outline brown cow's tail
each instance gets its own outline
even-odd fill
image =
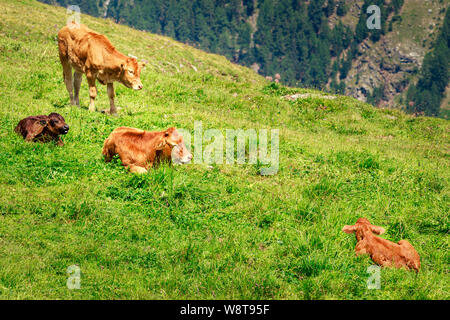
[[[105,163],[106,162],[110,162],[115,154],[115,151],[114,144],[111,138],[109,137],[105,140],[103,148],[102,153],[104,156]]]
[[[69,47],[68,41],[70,41],[70,35],[69,31],[67,27],[63,27],[58,33],[58,42],[59,56],[62,64],[63,63],[68,62],[69,57],[68,54],[68,45]]]

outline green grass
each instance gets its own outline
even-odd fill
[[[142,75],[144,89],[138,93],[116,84],[117,104],[124,107],[118,117],[87,112],[88,91],[84,77],[81,92],[82,109],[69,105],[57,52],[56,33],[66,20],[65,9],[43,5],[34,1],[0,0],[0,280],[0,299],[449,299],[449,123],[444,119],[414,118],[396,110],[377,109],[345,96],[331,100],[312,97],[291,102],[281,97],[286,94],[309,91],[271,84],[250,70],[230,63],[223,57],[202,52],[164,37],[138,31],[103,20],[82,15],[82,22],[108,36],[118,49],[150,61]],[[150,130],[161,130],[171,126],[193,130],[194,121],[202,121],[204,129],[280,129],[280,166],[276,176],[258,175],[259,165],[217,165],[193,164],[172,167],[162,166],[144,175],[127,174],[118,161],[106,164],[101,157],[102,142],[114,128],[125,125]],[[367,290],[369,258],[354,256],[355,238],[340,231],[345,224],[353,224],[359,216],[387,229],[384,237],[393,241],[408,239],[421,255],[422,268],[419,274],[403,270],[382,269],[380,290]],[[50,144],[26,143],[13,130],[18,121],[27,115],[61,113],[71,127],[63,148]],[[68,290],[66,270],[71,264],[81,267],[81,290]],[[109,108],[106,88],[98,85],[97,109]]]

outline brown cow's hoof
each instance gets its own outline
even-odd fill
[[[119,110],[123,109],[119,107],[116,107],[116,108],[115,112],[111,112],[111,110],[109,109],[105,109],[100,112],[106,114],[111,115],[117,115]]]
[[[130,173],[139,174],[144,174],[149,172],[145,169],[146,168],[136,166],[132,168],[130,168]]]

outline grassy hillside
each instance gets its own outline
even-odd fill
[[[0,0],[0,288],[0,299],[224,299],[449,299],[449,123],[443,119],[414,118],[399,111],[375,108],[344,96],[333,99],[322,99],[319,93],[294,101],[284,100],[283,95],[308,92],[271,84],[250,70],[230,63],[223,57],[204,53],[172,40],[83,15],[82,22],[109,37],[119,50],[150,61],[142,76],[144,89],[138,93],[116,84],[117,104],[124,107],[117,118],[87,111],[88,91],[84,78],[80,96],[82,108],[69,106],[57,53],[56,33],[66,20],[65,9],[48,6],[34,1]],[[105,164],[101,155],[102,142],[114,128],[125,125],[151,130],[161,130],[171,126],[193,130],[194,121],[203,121],[203,129],[252,128],[278,128],[280,132],[280,170],[275,176],[260,176],[256,165],[214,165],[194,164],[172,167],[163,166],[145,175],[127,174],[117,161]],[[381,290],[367,290],[367,269],[372,263],[368,257],[354,257],[355,238],[340,231],[345,224],[353,224],[358,217],[366,217],[373,223],[386,228],[385,238],[394,241],[409,239],[421,256],[422,268],[419,274],[403,270],[381,269]],[[26,143],[12,131],[18,121],[27,115],[61,113],[71,127],[64,146]],[[68,290],[66,268],[77,264],[81,269],[81,290]],[[98,85],[97,109],[106,109],[109,105],[105,87]]]

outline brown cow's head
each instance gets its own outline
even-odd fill
[[[383,234],[385,231],[385,229],[381,227],[377,226],[371,224],[368,219],[364,218],[359,218],[356,223],[355,225],[348,225],[344,226],[342,230],[346,233],[356,233],[357,240],[359,241],[363,239],[364,239],[364,234],[368,232],[372,232],[379,235]]]
[[[69,126],[66,124],[64,119],[60,114],[56,113],[52,113],[50,114],[49,114],[47,122],[46,122],[46,126],[50,132],[56,135],[62,134],[66,134],[69,130]],[[41,119],[41,124],[45,125],[42,123],[42,121],[46,121]]]
[[[138,62],[136,58],[128,57],[121,65],[121,72],[119,81],[127,87],[135,90],[139,90],[143,88],[142,83],[140,79],[140,74],[142,69],[146,64],[143,62]]]
[[[171,151],[171,155],[172,163],[179,164],[185,164],[190,162],[192,158],[192,155],[185,146],[183,138],[173,126],[163,132],[163,135],[161,141],[158,146],[159,151],[165,148],[169,147]]]

